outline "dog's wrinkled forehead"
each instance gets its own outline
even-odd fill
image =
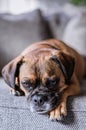
[[[52,62],[49,57],[43,56],[39,56],[41,57],[36,58],[38,57],[29,58],[28,61],[26,58],[25,61],[20,68],[20,76],[21,78],[26,77],[27,77],[31,78],[31,76],[34,80],[38,78],[39,79],[43,78],[44,77],[48,78],[46,77],[52,77],[53,75],[57,75],[58,74],[59,75],[60,71],[59,66],[57,70],[57,66],[55,62],[54,64],[53,60]]]

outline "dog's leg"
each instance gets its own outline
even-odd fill
[[[12,88],[10,90],[10,94],[13,94],[15,96],[24,96],[25,95],[23,91],[21,89],[17,90],[16,90]]]
[[[76,77],[74,77],[74,78],[71,85],[68,86],[66,90],[63,91],[65,92],[63,92],[60,104],[53,110],[50,112],[50,119],[53,120],[61,120],[62,118],[62,116],[66,116],[67,115],[67,111],[66,104],[68,95],[69,96],[76,95],[80,93],[80,86],[78,81]]]

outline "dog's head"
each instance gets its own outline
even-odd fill
[[[36,50],[36,52],[31,52],[33,53],[24,56],[20,56],[15,59],[3,68],[2,73],[3,76],[8,85],[16,90],[17,90],[20,88],[25,94],[30,105],[30,110],[33,111],[39,112],[41,113],[48,112],[53,109],[59,104],[62,94],[65,89],[67,89],[68,84],[70,84],[72,75],[74,70],[74,58],[60,51],[57,52],[59,53],[55,55],[50,52],[45,52],[41,51],[39,54]]]

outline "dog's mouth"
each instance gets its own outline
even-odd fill
[[[37,112],[39,114],[43,114],[48,113],[48,111],[40,109],[37,110],[33,112]]]

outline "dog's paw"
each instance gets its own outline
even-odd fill
[[[24,92],[22,91],[17,91],[13,89],[10,90],[10,94],[11,94],[15,96],[23,96],[24,94]]]
[[[63,115],[64,116],[68,116],[67,115],[66,103],[65,102],[61,102],[58,106],[59,107],[57,107],[53,110],[50,112],[50,120],[62,120]]]

